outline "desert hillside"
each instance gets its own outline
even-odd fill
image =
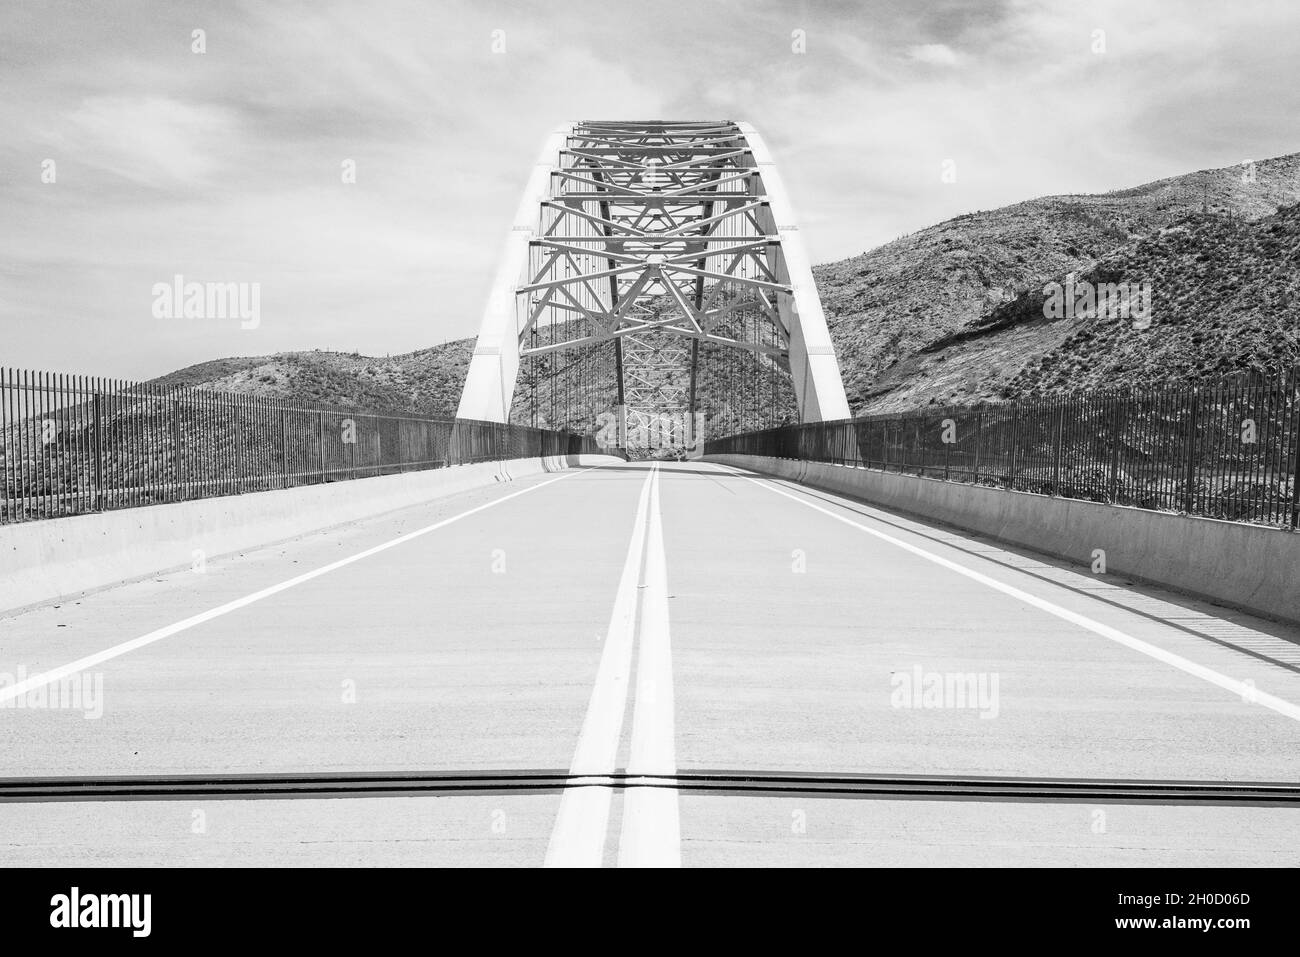
[[[432,415],[455,415],[474,340],[464,339],[410,353],[386,357],[318,351],[287,352],[266,356],[225,358],[193,365],[153,380],[158,385],[196,387],[286,399],[307,406],[327,405],[390,411],[411,411]]]
[[[889,367],[876,380],[872,411],[895,411],[934,403],[961,403],[1105,388],[1189,383],[1246,373],[1274,375],[1300,362],[1300,207],[1299,203],[1255,222],[1197,213],[1142,240],[1123,245],[1074,277],[1078,290],[1110,283],[1135,289],[1144,285],[1150,294],[1149,323],[1096,310],[1056,319],[1048,318],[1046,286],[1028,291],[956,332],[927,345]],[[1058,275],[1051,280],[1064,290],[1068,277]]]
[[[813,267],[854,413],[896,411],[932,404],[965,403],[1084,388],[1205,378],[1247,370],[1270,371],[1297,360],[1300,193],[1300,154],[1290,154],[1254,164],[1194,172],[1107,194],[1050,196],[956,217],[850,259]],[[271,395],[299,402],[454,415],[473,345],[471,338],[388,358],[315,351],[213,360],[164,376],[157,382]],[[1052,321],[1043,315],[1044,286],[1072,275],[1079,281],[1149,283],[1155,312],[1147,329],[1087,315]],[[758,410],[730,415],[728,431],[758,422]],[[706,381],[704,403],[722,410],[730,401]],[[541,381],[539,405],[550,408],[549,382]],[[593,373],[611,363],[594,362]]]
[[[1239,166],[1196,172],[1106,194],[1042,197],[995,210],[963,215],[852,258],[814,269],[854,412],[889,411],[918,405],[999,398],[1006,381],[1058,343],[1068,329],[1024,330],[1006,341],[1007,351],[990,356],[957,343],[942,359],[964,370],[951,376],[920,374],[935,364],[924,362],[925,350],[986,323],[1000,308],[1071,272],[1083,274],[1105,257],[1200,213],[1224,224],[1223,242],[1232,243],[1231,221],[1260,219],[1300,200],[1300,153],[1256,162],[1253,172]],[[1169,245],[1148,249],[1153,256]],[[981,372],[990,360],[996,368]]]

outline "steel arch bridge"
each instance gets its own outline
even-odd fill
[[[599,420],[617,422],[619,447],[633,446],[661,422],[693,432],[707,413],[725,429],[848,418],[850,412],[809,262],[780,177],[763,141],[751,125],[734,121],[584,121],[560,127],[547,139],[519,205],[487,302],[458,412],[461,418],[503,422],[515,418],[555,427],[593,429]]]

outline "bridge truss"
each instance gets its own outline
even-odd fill
[[[849,412],[824,317],[799,234],[791,218],[782,184],[761,138],[749,125],[731,122],[588,121],[561,128],[548,139],[519,207],[485,312],[458,414],[465,418],[504,422],[512,413],[536,424],[582,428],[604,410],[616,411],[624,447],[660,420],[689,427],[708,411],[716,429],[845,418]]]

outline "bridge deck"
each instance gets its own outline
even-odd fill
[[[0,621],[0,672],[19,680],[91,659],[84,677],[102,676],[102,717],[41,706],[32,685],[22,708],[1,707],[0,777],[183,775],[200,793],[137,795],[138,800],[0,801],[0,856],[6,863],[521,864],[583,860],[699,864],[1300,864],[1293,833],[1300,804],[1247,797],[1174,803],[1149,788],[1115,796],[1115,780],[1300,783],[1300,635],[1295,630],[1026,555],[847,500],[703,463],[631,464],[524,479],[208,563],[205,571],[169,573]],[[421,776],[417,796],[265,797],[268,774]],[[1070,800],[1051,799],[1057,778],[1097,781]],[[481,776],[468,793],[449,793],[449,775]],[[958,677],[971,676],[975,700],[956,698]],[[218,795],[223,775],[246,777]],[[927,698],[932,678],[949,688]],[[699,772],[717,785],[699,791]]]

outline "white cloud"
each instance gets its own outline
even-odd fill
[[[907,50],[909,57],[914,60],[933,65],[944,66],[955,66],[959,61],[958,54],[945,44],[936,43],[909,46]]]
[[[193,186],[209,184],[233,145],[238,142],[240,132],[233,116],[222,108],[179,101],[160,96],[105,96],[87,96],[69,115],[54,140],[69,163],[94,167],[144,186]]]

